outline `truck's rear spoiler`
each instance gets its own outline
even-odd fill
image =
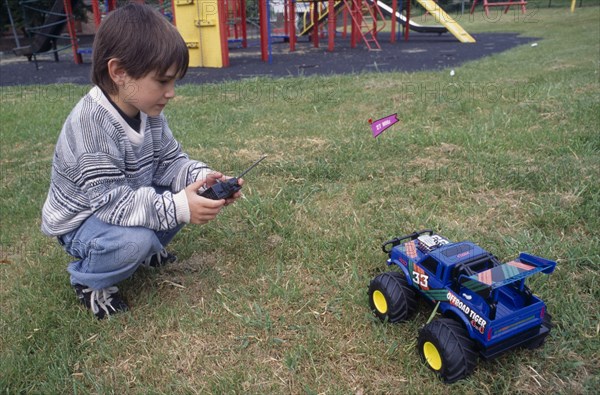
[[[556,266],[556,262],[543,258],[525,253],[520,253],[519,258],[514,260],[470,276],[462,275],[459,278],[460,284],[464,286],[486,298],[490,295],[493,290],[524,279],[540,272],[547,274],[552,273]]]

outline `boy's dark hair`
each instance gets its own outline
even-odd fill
[[[117,59],[130,77],[137,79],[142,78],[154,70],[159,75],[163,75],[174,64],[176,68],[176,76],[179,80],[186,74],[189,61],[189,55],[187,47],[183,39],[175,27],[162,15],[156,10],[148,6],[132,3],[111,12],[101,24],[95,37],[92,56],[92,82],[109,94],[117,94],[117,89],[108,72],[108,60]]]

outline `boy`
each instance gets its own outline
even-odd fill
[[[164,248],[185,223],[204,224],[214,219],[223,207],[239,198],[239,192],[227,200],[210,200],[197,195],[197,191],[212,185],[224,176],[201,162],[190,160],[173,136],[161,111],[174,95],[175,81],[185,75],[188,65],[188,48],[176,29],[160,13],[147,6],[130,4],[113,12],[102,22],[95,38],[92,59],[92,80],[95,86],[74,108],[64,124],[55,149],[49,193],[42,211],[42,231],[47,235],[56,236],[65,250],[77,259],[69,264],[70,281],[80,301],[100,319],[128,309],[114,284],[131,276],[140,265],[156,267],[175,260]]]

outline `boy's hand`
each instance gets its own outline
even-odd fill
[[[218,172],[207,175],[206,179],[196,181],[185,188],[187,198],[190,212],[190,223],[199,224],[204,224],[215,218],[223,207],[232,203],[242,196],[241,191],[236,192],[233,196],[227,199],[215,200],[208,199],[198,195],[197,193],[200,188],[205,187],[209,187],[215,184],[217,180],[224,181],[232,177],[224,176]],[[243,185],[244,180],[240,178],[238,181],[238,185]]]
[[[185,189],[186,197],[187,197],[190,214],[190,223],[197,224],[204,224],[216,218],[216,217],[227,202],[225,199],[217,200],[208,199],[198,195],[197,191],[204,186],[210,186],[217,182],[215,181],[223,176],[219,173],[212,173],[208,175],[206,179],[199,180],[189,185]]]

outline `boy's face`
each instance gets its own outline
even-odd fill
[[[148,74],[144,77],[138,79],[134,79],[126,75],[124,84],[118,85],[118,97],[115,102],[123,112],[132,117],[136,117],[140,111],[145,113],[150,116],[156,116],[160,114],[170,99],[175,96],[176,69],[175,64],[168,69],[164,75],[160,75],[153,71]]]

